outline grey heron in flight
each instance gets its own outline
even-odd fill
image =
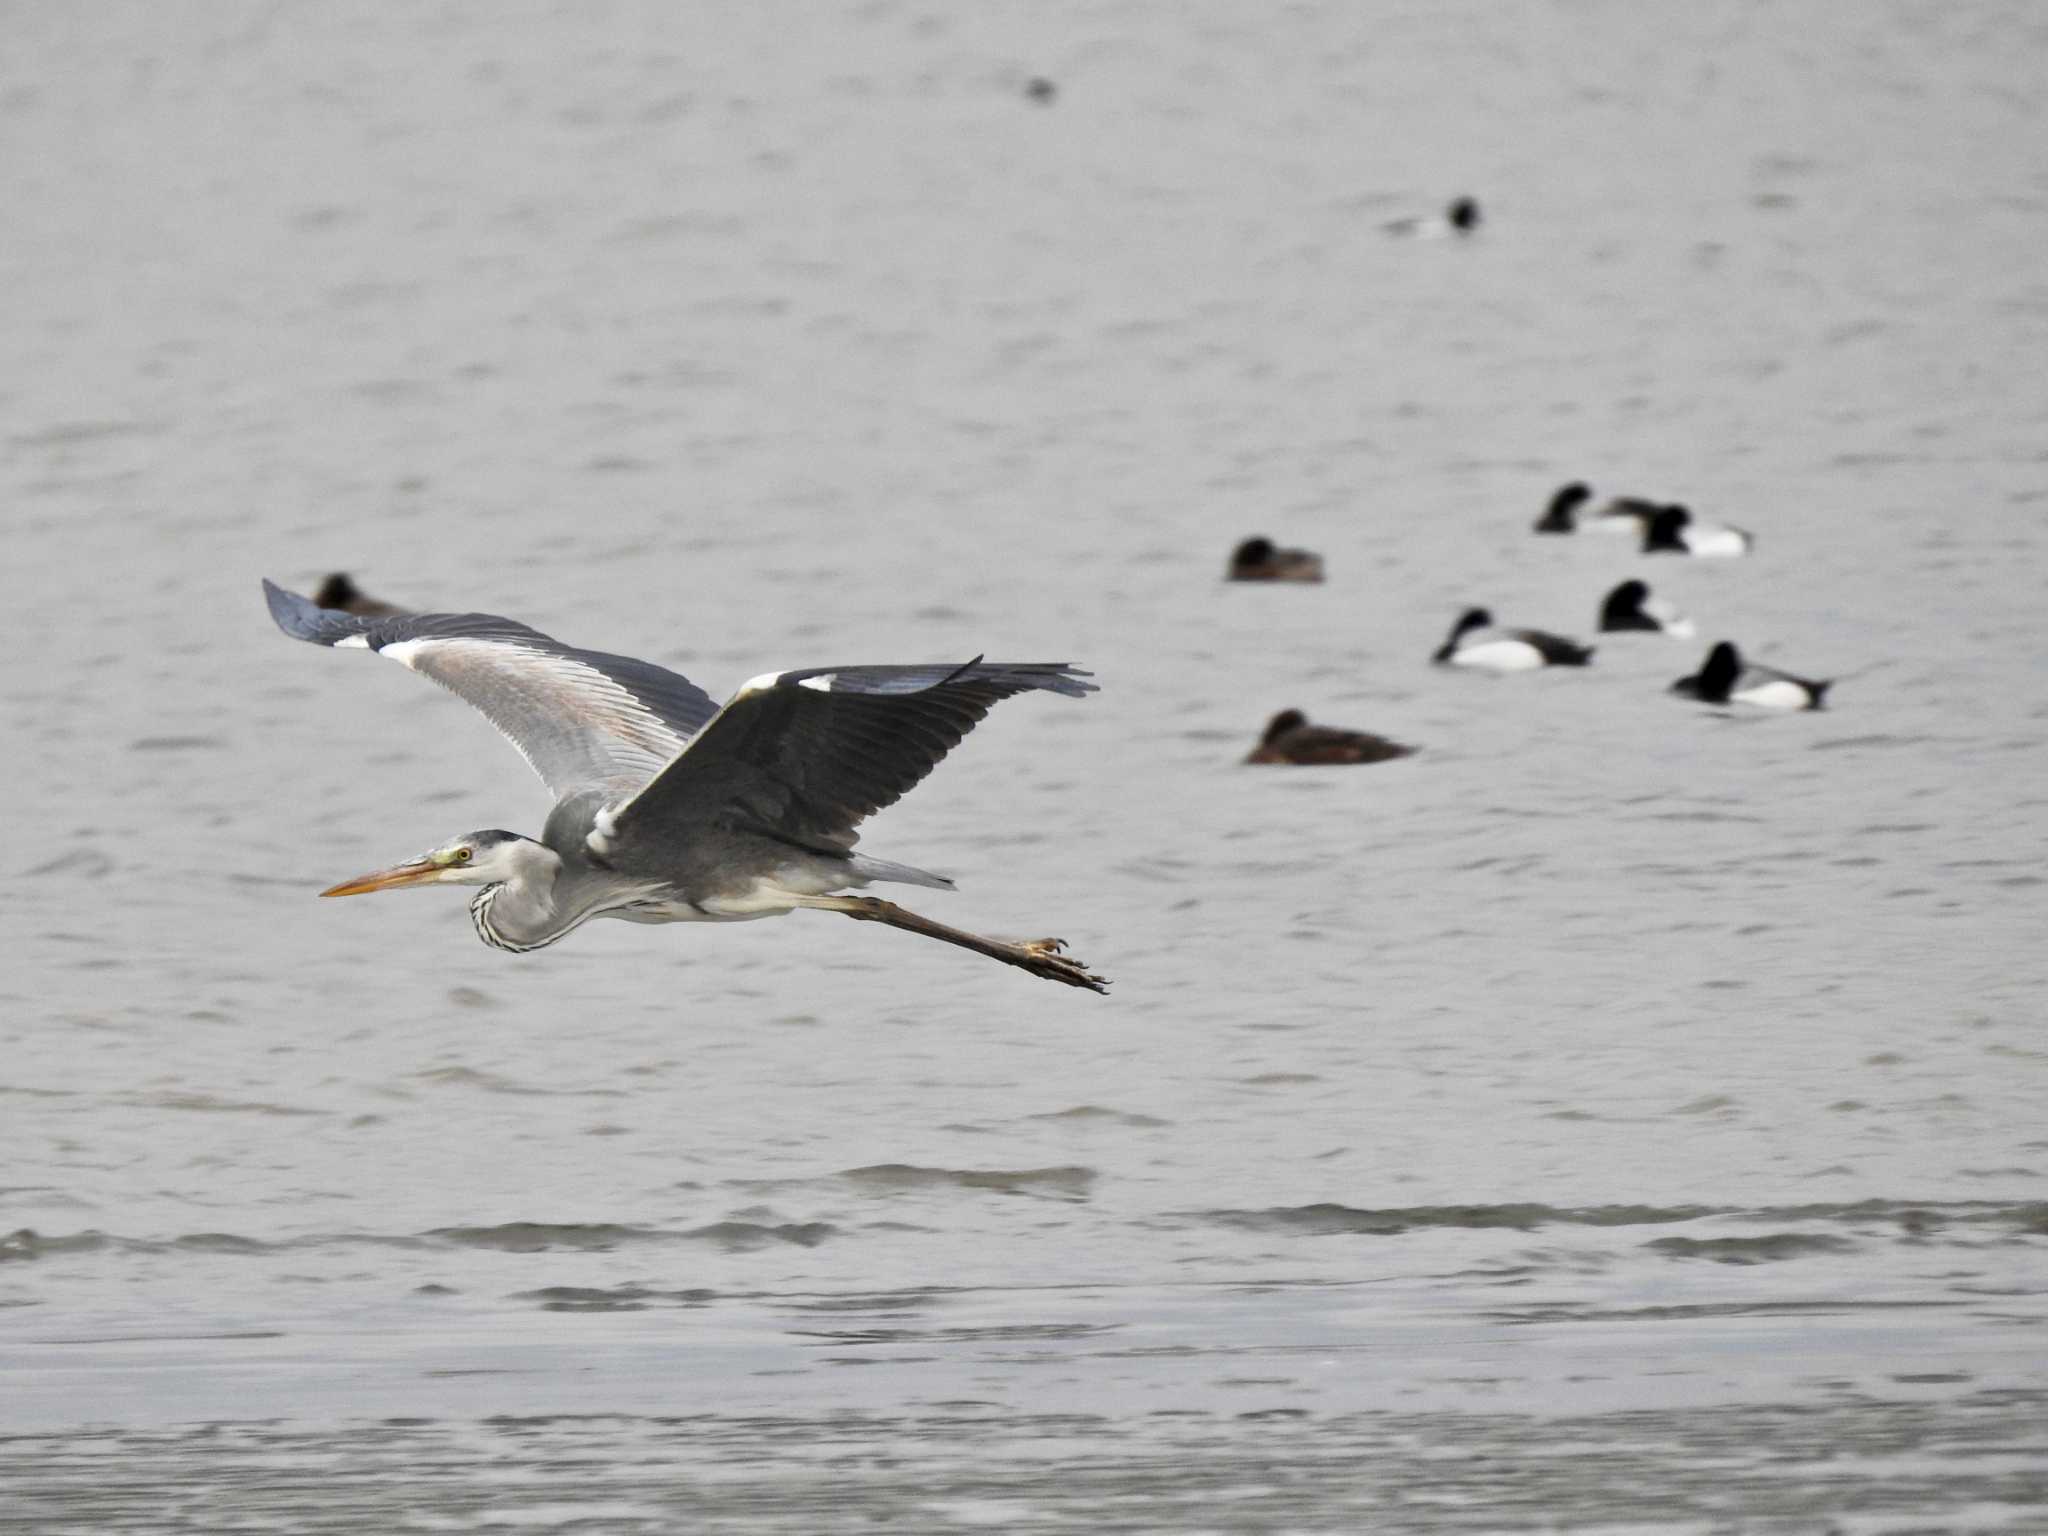
[[[911,790],[999,700],[1035,689],[1081,697],[1095,688],[1067,664],[845,666],[767,674],[748,681],[722,706],[681,675],[644,661],[571,647],[514,620],[477,613],[362,617],[324,608],[265,580],[269,613],[286,634],[311,643],[375,651],[429,677],[475,706],[507,735],[557,798],[538,840],[498,829],[467,833],[406,862],[335,885],[327,897],[441,883],[480,886],[469,908],[479,937],[494,947],[523,952],[551,944],[595,916],[646,922],[747,920],[808,908],[874,921],[960,946],[1066,985],[1106,991],[1105,981],[1065,954],[1059,939],[1005,941],[950,928],[878,898],[847,893],[877,880],[952,889],[946,877],[854,852],[857,825]]]

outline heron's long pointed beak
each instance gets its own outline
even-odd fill
[[[349,896],[393,889],[432,881],[442,873],[442,867],[426,859],[417,859],[342,882],[320,893],[324,897]]]

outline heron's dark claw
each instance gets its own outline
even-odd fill
[[[1109,984],[1106,979],[1089,971],[1082,963],[1066,957],[1062,952],[1067,948],[1066,942],[1055,937],[1022,942],[1017,947],[1027,958],[1020,962],[1022,967],[1043,978],[1107,994]]]

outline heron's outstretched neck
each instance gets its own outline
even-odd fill
[[[564,866],[560,857],[543,843],[521,837],[501,845],[496,855],[505,877],[480,889],[469,907],[479,937],[490,946],[513,951],[532,950],[552,943],[578,924],[585,913],[561,910],[557,902],[557,878]]]

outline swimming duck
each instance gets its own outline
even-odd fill
[[[1647,554],[1664,552],[1703,557],[1736,557],[1748,554],[1754,543],[1753,536],[1746,531],[1728,526],[1699,522],[1684,505],[1667,505],[1657,510],[1644,528],[1642,552]]]
[[[1554,494],[1543,515],[1534,525],[1534,532],[1546,534],[1569,534],[1576,530],[1576,516],[1578,509],[1591,499],[1591,489],[1584,482],[1574,481],[1561,486]]]
[[[1692,620],[1680,615],[1666,603],[1652,597],[1646,583],[1632,578],[1611,590],[1603,604],[1598,628],[1602,631],[1653,631],[1679,638],[1691,638],[1696,631]]]
[[[1484,608],[1471,608],[1462,615],[1432,659],[1437,663],[1503,672],[1530,670],[1549,665],[1584,666],[1590,661],[1594,649],[1548,632],[1524,629],[1494,629],[1492,615]]]
[[[1537,533],[1570,534],[1582,528],[1603,532],[1617,532],[1640,536],[1662,504],[1635,497],[1614,497],[1589,516],[1584,509],[1592,497],[1592,491],[1583,481],[1573,481],[1559,488],[1534,527]]]
[[[1237,581],[1321,582],[1324,578],[1323,562],[1320,556],[1306,550],[1278,548],[1268,537],[1254,537],[1246,540],[1233,552],[1226,579]]]
[[[1814,710],[1822,708],[1831,682],[1805,679],[1762,664],[1744,661],[1734,643],[1723,641],[1711,648],[1698,674],[1675,681],[1670,691],[1710,704],[1743,703],[1758,707],[1783,710]]]
[[[1248,764],[1328,765],[1376,763],[1413,754],[1415,749],[1374,734],[1312,725],[1301,710],[1288,708],[1272,717],[1259,744],[1245,760]]]
[[[1388,221],[1382,226],[1388,233],[1417,238],[1439,238],[1469,235],[1477,229],[1483,219],[1478,201],[1470,196],[1461,196],[1451,202],[1442,215],[1427,218],[1407,217]]]
[[[1589,526],[1605,531],[1623,533],[1639,537],[1645,532],[1654,516],[1663,509],[1664,504],[1648,499],[1629,496],[1618,496],[1611,499],[1600,508]]]
[[[360,617],[389,617],[405,615],[410,611],[373,598],[361,592],[346,573],[336,572],[326,578],[312,599],[315,606],[323,609],[343,611]]]

